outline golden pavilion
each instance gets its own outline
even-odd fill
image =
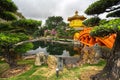
[[[70,17],[68,17],[68,19],[69,23],[70,21],[69,26],[75,28],[81,28],[85,26],[81,23],[87,18],[82,15],[78,15],[78,11],[76,11],[74,16]]]

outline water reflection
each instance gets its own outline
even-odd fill
[[[42,41],[38,41],[33,43],[34,45],[34,49],[35,51],[39,51],[51,54],[52,55],[62,55],[62,54],[66,52],[64,51],[69,51],[70,56],[72,56],[78,52],[74,50],[73,45],[62,44],[56,43],[46,42]]]

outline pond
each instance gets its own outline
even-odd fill
[[[69,51],[70,56],[74,56],[75,54],[79,54],[79,51],[75,50],[74,49],[74,45],[72,44],[63,44],[52,42],[38,41],[37,42],[33,42],[34,46],[33,50],[32,50],[27,53],[29,53],[33,51],[35,52],[36,50],[36,52],[39,51],[52,55],[62,55],[63,53],[64,52]]]

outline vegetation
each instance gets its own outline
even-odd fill
[[[64,22],[62,17],[60,16],[50,16],[52,17],[48,17],[46,21],[44,26],[40,27],[39,26],[39,30],[36,30],[34,34],[35,37],[43,36],[47,37],[45,36],[56,36],[60,34],[60,31],[64,31],[63,32],[66,30],[67,24]]]
[[[38,30],[38,26],[41,26],[41,21],[39,21],[28,19],[19,19],[21,20],[13,21],[11,24],[11,25],[17,28],[23,28],[20,30],[24,31],[24,33],[31,35],[37,30]]]
[[[92,35],[90,36],[95,36],[99,37],[103,36],[103,37],[108,35],[113,34],[117,32],[119,33],[120,31],[120,19],[113,19],[111,20],[105,24],[101,25],[98,26],[93,29],[90,34]]]
[[[119,7],[115,8],[111,6],[113,6],[118,4],[119,6],[119,0],[99,0],[95,2],[88,7],[85,11],[86,14],[89,15],[93,15],[97,14],[97,15],[102,13],[107,12],[113,11],[119,9]]]
[[[55,69],[50,69],[47,65],[43,65],[39,67],[34,65],[34,60],[21,60],[17,62],[19,63],[17,64],[26,64],[30,66],[31,66],[30,70],[27,71],[21,74],[17,74],[16,76],[13,76],[9,78],[0,78],[0,80],[29,80],[27,79],[32,80],[48,80],[46,79],[51,80],[68,80],[66,79],[71,80],[79,79],[84,80],[89,80],[89,78],[91,74],[95,74],[97,72],[102,69],[105,64],[105,61],[101,61],[97,64],[86,64],[80,67],[77,67],[69,69],[64,68],[64,70],[59,72],[59,76],[57,78],[56,75]],[[4,64],[4,67],[8,67],[3,61],[0,65],[0,67],[1,69]],[[87,70],[87,74],[86,72]]]
[[[17,66],[17,64],[16,59],[19,54],[17,53],[21,53],[26,51],[27,50],[31,50],[29,49],[33,48],[33,44],[31,43],[20,45],[16,45],[17,43],[25,40],[29,40],[31,36],[31,34],[36,31],[41,24],[41,21],[32,20],[26,19],[20,19],[22,18],[14,14],[18,13],[17,12],[17,6],[11,1],[13,0],[0,0],[0,19],[3,19],[0,22],[0,50],[1,54],[5,59],[7,63],[8,63],[11,68],[13,68]],[[19,14],[19,15],[23,16],[20,14]],[[19,20],[16,19],[20,18],[19,19]]]
[[[70,45],[66,44],[61,44],[48,42],[45,43],[44,41],[35,41],[37,42],[33,42],[34,46],[33,50],[34,49],[37,49],[40,45],[42,48],[46,48],[47,52],[51,55],[62,55],[63,54],[63,50],[64,50],[71,51],[69,52],[72,57],[75,53],[78,53],[74,50],[73,49],[73,45],[68,44]]]
[[[9,69],[9,65],[3,61],[0,61],[0,75],[5,71]]]
[[[12,0],[0,0],[0,54],[5,60],[8,65],[3,62],[0,61],[0,74],[2,73],[10,67],[11,68],[15,68],[17,65],[17,56],[19,56],[26,52],[28,50],[38,47],[39,44],[43,47],[44,47],[42,43],[38,44],[37,41],[33,47],[33,43],[27,43],[20,45],[16,43],[18,43],[22,41],[29,40],[30,40],[33,34],[33,32],[35,36],[39,36],[48,35],[54,36],[57,34],[58,37],[71,37],[76,32],[72,27],[71,29],[67,31],[68,25],[64,22],[62,17],[58,16],[54,16],[50,17],[47,19],[44,27],[41,27],[41,21],[38,21],[29,19],[25,19],[23,15],[22,14],[17,12],[18,8],[17,7],[13,2]],[[120,78],[120,48],[120,42],[119,44],[120,36],[120,19],[113,19],[108,21],[104,20],[100,20],[100,18],[99,17],[95,17],[85,21],[84,24],[87,26],[97,26],[91,31],[90,35],[94,37],[102,37],[107,36],[112,34],[116,34],[116,37],[114,45],[111,51],[105,67],[104,67],[103,71],[97,74],[92,77],[93,80],[108,80],[106,79],[113,80],[119,80]],[[48,71],[51,70],[45,65],[38,67],[33,65],[33,61],[19,61],[19,64],[23,64],[23,63],[31,66],[30,70],[24,73],[10,78],[5,80],[24,80],[29,79],[34,80],[38,79],[43,80],[49,79],[50,80],[56,79],[60,80],[62,79],[66,80],[68,78],[72,80],[81,79],[81,72],[90,70],[91,68],[95,68],[100,69],[98,67],[102,68],[105,64],[105,62],[103,62],[96,64],[91,65],[89,64],[83,65],[82,67],[74,68],[69,70],[65,69],[66,70],[61,73],[60,71],[60,74],[58,78],[56,77],[55,68],[52,72],[52,75],[48,75]],[[105,12],[109,12],[111,13],[106,16],[109,17],[120,17],[119,12],[119,6],[115,7],[113,6],[120,4],[120,0],[99,0],[89,6],[88,9],[86,9],[85,13],[89,15],[98,15]],[[71,51],[70,55],[72,55],[75,53],[70,46],[68,47],[67,48],[65,44],[62,48],[60,44],[52,45],[51,43],[47,43],[47,51],[53,54],[57,54],[55,53],[61,54],[63,53],[62,51],[66,49],[67,50]],[[7,69],[3,69],[2,67],[6,68]],[[86,66],[90,66],[88,67],[86,69]],[[53,50],[51,49],[54,48]]]
[[[64,24],[65,25],[63,21],[63,18],[59,16],[51,16],[53,17],[48,17],[48,19],[46,20],[45,27],[46,25],[47,29],[51,30],[52,29],[58,29],[56,28],[60,27],[61,23],[63,25]]]
[[[107,16],[108,17],[120,17],[119,12],[120,14],[120,10],[117,10],[117,11],[109,13]]]
[[[17,20],[17,17],[15,16],[16,15],[11,12],[6,12],[2,11],[4,12],[0,12],[0,16],[2,19],[10,21],[11,20]]]
[[[0,11],[5,11],[16,12],[18,8],[17,7],[12,1],[13,0],[0,0]]]
[[[48,19],[46,21],[44,26],[40,27],[39,26],[39,30],[36,30],[34,34],[35,37],[46,36],[44,37],[49,36],[56,38],[72,38],[74,34],[76,31],[74,28],[69,28],[68,24],[64,22],[62,17],[60,16],[50,16],[52,17],[48,17]],[[70,30],[67,30],[68,29]]]
[[[100,19],[99,17],[94,17],[89,19],[88,19],[83,22],[84,25],[89,27],[93,27],[99,25]]]
[[[108,59],[107,58],[107,63],[103,70],[99,73],[97,74],[92,77],[93,80],[108,80],[106,79],[113,80],[119,80],[120,78],[120,69],[118,64],[120,63],[120,55],[119,57],[120,49],[119,50],[120,44],[119,42],[120,38],[120,19],[118,18],[119,19],[115,19],[109,20],[110,21],[104,23],[104,24],[102,23],[101,25],[97,26],[94,28],[93,29],[90,34],[92,35],[90,36],[97,37],[102,37],[112,34],[116,33],[114,34],[116,34],[116,38],[114,44],[114,45],[110,53],[110,55]],[[85,13],[89,15],[91,15],[98,14],[96,15],[106,12],[116,11],[115,12],[119,10],[119,6],[118,7],[117,4],[118,6],[120,3],[120,1],[118,0],[99,0],[89,6],[86,10]],[[119,17],[119,15],[118,14],[114,14],[115,17]],[[116,8],[114,7],[115,5],[117,6]]]
[[[15,45],[13,44],[17,44],[15,43],[28,39],[28,36],[24,34],[18,33],[20,34],[16,33],[18,34],[14,33],[6,33],[2,32],[4,33],[0,33],[0,47],[2,51],[2,55],[6,60],[6,61],[11,67],[15,67],[16,65],[15,59],[17,58],[15,58],[16,54],[15,49],[14,51]]]
[[[78,31],[73,28],[71,28],[65,27],[69,29],[70,30],[64,29],[57,29],[58,35],[58,37],[63,38],[67,38],[70,39],[68,38],[72,39],[74,35],[75,31],[76,32]]]
[[[44,36],[46,34],[44,33],[47,28],[45,27],[39,27],[39,29],[34,32],[33,36],[36,37]]]
[[[99,21],[99,25],[102,25],[108,23],[109,21],[105,19],[103,19]]]

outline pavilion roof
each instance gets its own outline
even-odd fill
[[[76,19],[85,20],[87,18],[82,15],[78,15],[78,11],[76,11],[74,16],[70,17],[68,17],[68,21],[75,20]]]

